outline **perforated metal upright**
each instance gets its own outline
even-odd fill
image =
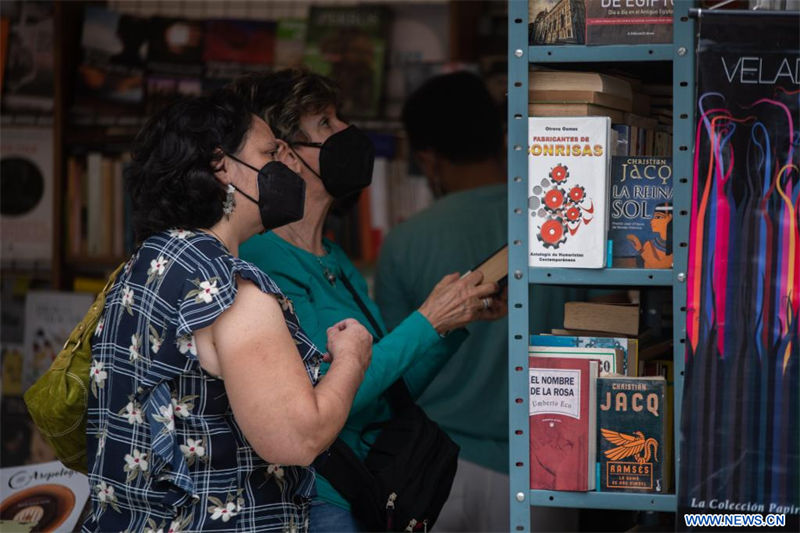
[[[674,345],[674,369],[675,473],[680,465],[679,432],[683,386],[685,339],[687,249],[691,195],[694,105],[695,21],[687,15],[693,1],[679,0],[674,1],[673,44],[660,45],[558,46],[528,46],[528,2],[524,0],[509,0],[508,91],[508,232],[510,245],[509,258],[509,423],[510,523],[513,531],[530,531],[530,505],[614,509],[675,511],[677,502],[675,494],[647,494],[590,492],[584,493],[531,490],[529,474],[528,350],[531,318],[538,310],[528,301],[529,283],[607,286],[671,286],[673,295]],[[620,269],[612,268],[597,270],[528,267],[528,160],[527,156],[528,78],[530,65],[538,63],[605,63],[634,61],[671,62],[673,71],[673,231],[674,266],[672,270]]]

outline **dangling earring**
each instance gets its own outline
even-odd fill
[[[235,188],[230,182],[227,186],[225,199],[223,203],[223,213],[229,221],[231,215],[235,209],[236,203],[234,194]]]

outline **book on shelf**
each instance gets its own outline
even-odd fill
[[[566,302],[564,308],[564,329],[586,330],[610,333],[629,336],[637,336],[639,332],[640,309],[638,304],[614,304],[590,302]]]
[[[666,423],[664,465],[666,474],[665,481],[668,489],[673,486],[674,478],[673,459],[673,455],[675,443],[674,434],[674,393],[675,385],[673,353],[672,345],[670,343],[670,349],[662,358],[645,361],[640,367],[639,376],[660,376],[666,380]]]
[[[374,118],[379,114],[384,85],[384,74],[387,51],[389,11],[385,6],[312,6],[309,13],[304,62],[312,71],[332,77],[340,86],[343,98],[341,112],[346,116],[362,118]]]
[[[2,14],[9,20],[8,45],[3,80],[2,106],[4,111],[15,112],[49,112],[53,111],[55,78],[53,49],[54,43],[54,2],[2,2]]]
[[[528,6],[529,10],[529,44],[534,45],[557,44],[583,44],[585,36],[585,17],[584,0],[529,0]]]
[[[598,93],[612,97],[625,102],[626,111],[630,111],[633,98],[633,91],[630,81],[621,77],[593,71],[572,71],[550,70],[539,68],[529,74],[529,92],[568,92],[572,91]]]
[[[609,159],[610,121],[607,117],[584,117],[529,118],[528,136],[529,214],[529,265],[537,267],[602,268],[606,265],[606,240],[608,192],[607,180]]]
[[[53,130],[49,128],[9,127],[3,126],[0,130],[0,175],[3,181],[2,194],[2,212],[0,216],[0,252],[3,262],[20,261],[24,263],[36,261],[49,262],[52,257],[53,235],[53,205],[54,187],[53,164]]]
[[[672,43],[673,0],[651,0],[646,2],[623,0],[585,0],[585,41],[587,45]]]
[[[611,244],[612,266],[619,268],[646,268],[655,269],[672,268],[673,259],[672,242],[672,200],[673,196],[671,159],[651,157],[611,157],[611,204],[608,237]]]
[[[147,61],[147,67],[149,71],[176,77],[200,77],[203,73],[203,59],[205,30],[204,21],[165,17],[151,17],[148,21],[149,35]]]
[[[599,468],[599,481],[598,490],[605,491],[664,493],[670,490],[671,464],[668,460],[672,453],[667,440],[673,429],[667,425],[667,413],[672,410],[666,396],[666,380],[662,377],[600,377],[597,381],[597,457]]]
[[[554,345],[537,339],[532,341],[528,351],[530,357],[550,357],[561,358],[590,359],[598,361],[600,375],[623,375],[625,366],[625,354],[623,350],[614,346],[602,347],[595,346],[591,347],[570,345],[566,345],[558,343]]]
[[[75,108],[77,112],[98,113],[139,113],[144,97],[144,69],[146,60],[148,19],[117,12],[101,6],[86,5],[83,12],[83,25],[81,35],[81,62],[76,72]]]
[[[623,98],[605,93],[592,91],[571,90],[545,91],[531,90],[529,93],[529,102],[533,104],[590,104],[615,110],[626,111],[632,111],[632,102]]]
[[[23,384],[23,388],[27,389],[46,371],[65,342],[75,325],[79,323],[86,313],[93,300],[92,294],[34,290],[27,293],[25,302]]]
[[[275,70],[302,66],[305,46],[307,25],[305,19],[297,18],[285,18],[277,21],[274,57]]]
[[[567,491],[593,491],[596,486],[596,411],[597,397],[596,388],[599,364],[596,360],[536,357],[529,357],[530,481],[531,489]]]
[[[625,119],[625,112],[618,109],[590,103],[572,103],[530,103],[528,106],[529,115],[533,117],[580,117],[584,116],[601,117],[606,117],[610,118],[612,122],[623,122]]]
[[[625,337],[568,335],[550,334],[530,335],[530,345],[540,347],[600,348],[621,350],[622,355],[622,365],[617,364],[616,373],[631,376],[636,376],[638,367],[638,339],[634,339]]]
[[[203,57],[206,77],[229,81],[244,73],[263,71],[274,64],[276,22],[270,21],[223,19],[206,21]]]

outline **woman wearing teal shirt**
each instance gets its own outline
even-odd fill
[[[260,267],[272,277],[292,303],[303,328],[318,347],[324,347],[328,328],[343,318],[355,318],[379,338],[386,330],[376,304],[368,297],[366,282],[339,247],[322,236],[324,220],[334,200],[346,201],[370,184],[374,149],[368,138],[354,127],[346,124],[337,116],[338,90],[330,79],[303,71],[291,70],[243,78],[235,82],[235,88],[251,105],[254,112],[268,120],[279,138],[287,143],[290,154],[299,160],[306,186],[305,214],[302,220],[250,239],[241,248],[242,257]],[[464,276],[454,273],[443,278],[420,307],[374,345],[372,361],[355,399],[347,422],[340,436],[362,460],[369,450],[360,437],[366,425],[391,418],[389,407],[382,394],[402,376],[415,399],[464,340],[466,333],[461,327],[474,320],[492,320],[505,314],[505,305],[490,296],[498,291],[495,283],[482,284],[482,274],[476,272]],[[317,498],[312,507],[310,522],[311,531],[358,531],[358,525],[350,514],[348,502],[323,478],[317,475]],[[382,330],[377,332],[357,302],[354,291]]]

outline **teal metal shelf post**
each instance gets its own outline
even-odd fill
[[[693,1],[674,2],[673,43],[664,45],[562,46],[528,46],[528,6],[526,1],[509,0],[508,91],[508,195],[509,203],[508,234],[511,245],[509,255],[509,428],[510,522],[512,531],[530,531],[530,505],[608,509],[673,511],[677,508],[676,487],[673,494],[649,494],[592,492],[582,493],[530,490],[529,457],[528,345],[530,317],[536,311],[528,302],[529,284],[550,284],[611,286],[672,287],[673,300],[674,378],[674,450],[676,481],[680,462],[679,433],[683,387],[685,344],[687,250],[691,196],[694,111],[694,20],[687,15]],[[673,72],[673,270],[619,269],[588,270],[555,268],[533,268],[528,266],[528,164],[527,149],[528,87],[529,65],[533,63],[594,63],[624,61],[671,61]]]

